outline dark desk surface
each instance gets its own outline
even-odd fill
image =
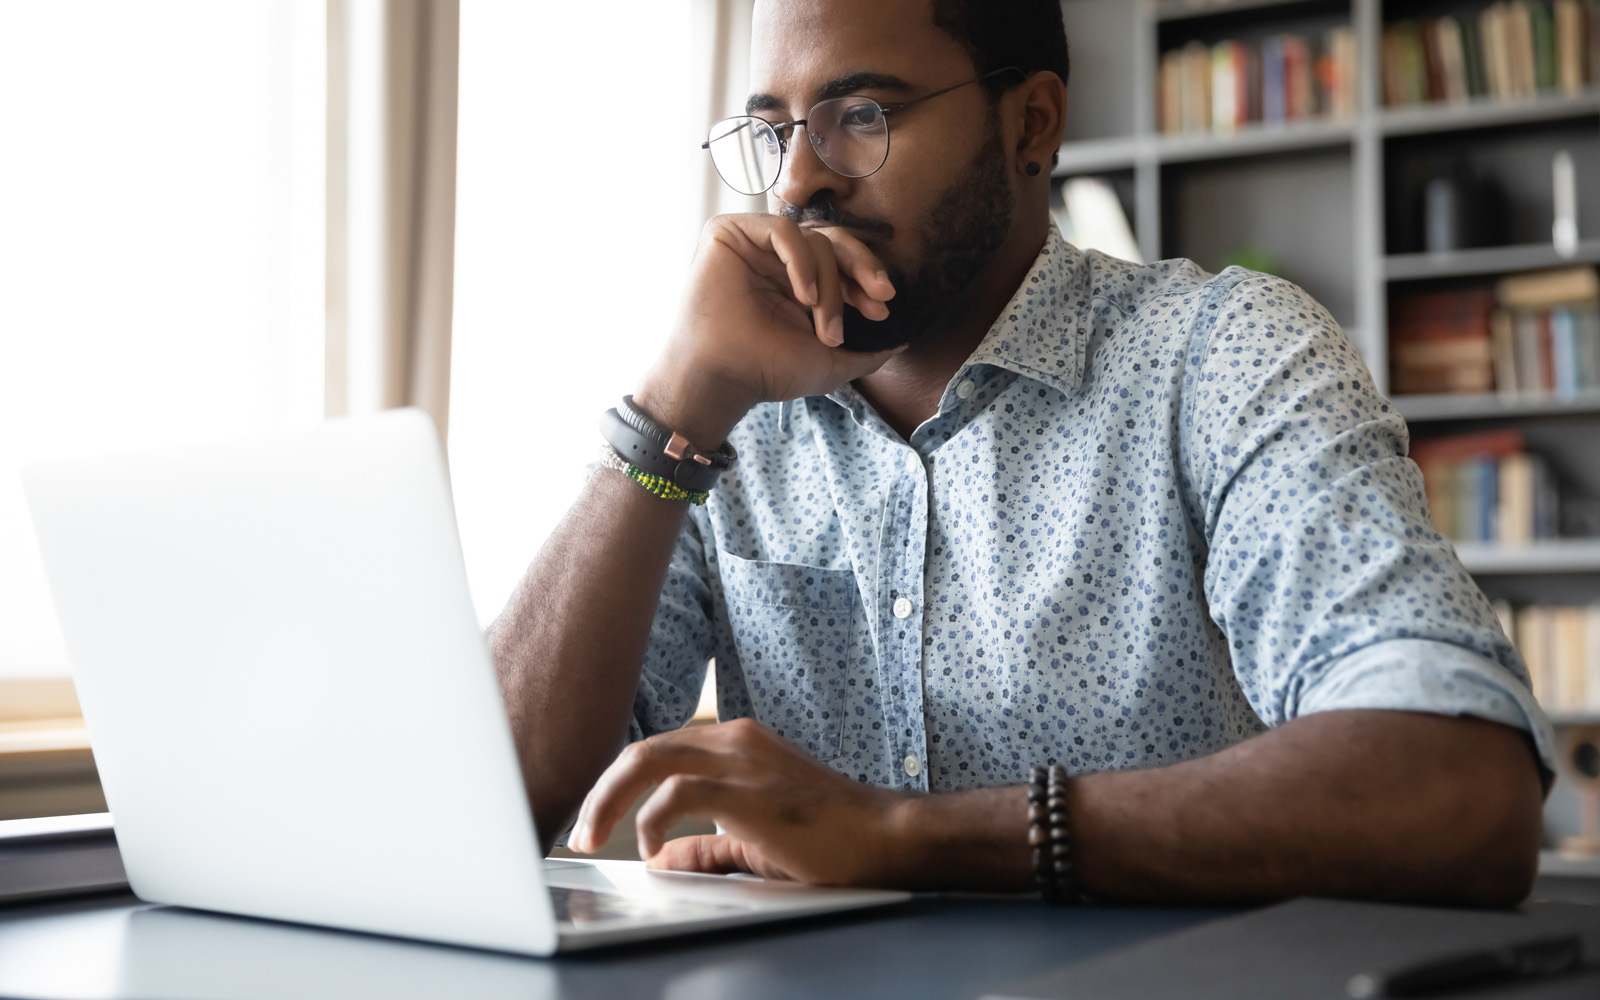
[[[1100,955],[1234,910],[1105,907],[1049,908],[1027,899],[931,897],[883,910],[679,939],[555,959],[532,959],[146,905],[124,894],[0,909],[0,996],[82,1000],[109,998],[228,1000],[232,998],[469,997],[478,1000],[560,998],[705,998],[969,998],[1072,961]],[[1542,878],[1533,898],[1600,902],[1600,881]]]

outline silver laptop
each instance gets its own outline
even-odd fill
[[[445,473],[433,425],[417,410],[332,421],[317,430],[245,442],[33,467],[23,479],[130,886],[149,901],[536,955],[901,901],[905,893],[816,888],[745,878],[646,871],[640,862],[557,862],[541,858],[496,676],[468,594]]]

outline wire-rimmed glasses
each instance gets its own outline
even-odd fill
[[[1007,72],[1022,72],[1018,67],[1008,66],[903,103],[883,105],[861,95],[827,99],[815,105],[804,119],[774,124],[754,115],[733,116],[714,123],[702,148],[708,150],[721,179],[738,193],[755,196],[765,193],[777,182],[794,128],[804,126],[813,149],[825,166],[844,177],[859,178],[870,176],[883,166],[889,153],[889,117],[936,97]]]

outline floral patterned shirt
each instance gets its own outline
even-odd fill
[[[1430,521],[1404,421],[1375,389],[1363,361],[1325,310],[1291,282],[1234,267],[1214,277],[1185,259],[1139,266],[1069,246],[1053,228],[1033,267],[976,351],[948,383],[934,415],[903,440],[850,385],[828,395],[757,407],[732,435],[742,458],[682,528],[660,600],[635,704],[632,739],[681,726],[694,712],[709,659],[715,663],[719,718],[755,717],[836,770],[875,785],[937,792],[1025,780],[1030,764],[1062,761],[1073,773],[1158,766],[1209,754],[1307,713],[1355,707],[1478,715],[1530,732],[1548,769],[1553,736],[1491,607]]]

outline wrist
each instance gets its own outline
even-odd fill
[[[1007,786],[956,793],[900,795],[884,811],[881,853],[884,875],[876,884],[913,890],[1029,891],[1035,886],[1028,842],[1027,797],[1026,786]]]
[[[726,382],[711,376],[690,376],[657,369],[650,372],[634,395],[634,403],[657,423],[686,437],[699,451],[710,452],[718,450],[754,403]]]

